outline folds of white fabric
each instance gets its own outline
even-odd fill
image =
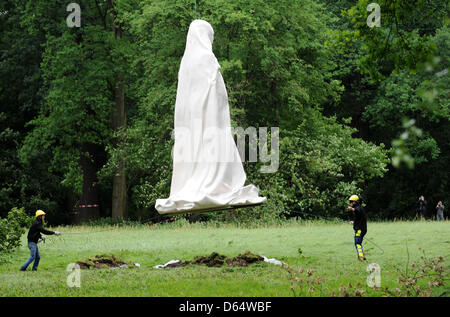
[[[173,152],[173,169],[170,196],[166,199],[157,199],[155,207],[160,214],[187,212],[216,207],[259,204],[265,201],[266,197],[260,197],[257,188],[253,185],[244,186],[246,178],[241,159],[232,135],[228,99],[225,84],[221,74],[219,64],[212,50],[212,45],[214,33],[210,24],[202,20],[196,20],[191,23],[188,33],[186,47],[179,71],[174,126],[174,132],[175,142]]]

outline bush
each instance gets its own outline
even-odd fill
[[[14,207],[8,212],[7,218],[3,219],[0,218],[0,256],[11,252],[15,249],[20,246],[20,240],[21,236],[25,233],[25,228],[31,225],[33,218],[26,215],[24,208],[18,208]]]

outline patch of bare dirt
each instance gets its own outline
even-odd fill
[[[190,264],[197,265],[205,265],[209,267],[220,267],[224,265],[246,267],[252,264],[259,262],[263,262],[264,258],[258,255],[254,254],[249,251],[247,251],[233,258],[228,258],[224,255],[221,255],[215,252],[212,253],[208,256],[199,256],[195,257],[192,261],[181,261],[167,265],[165,268],[170,268],[183,267]]]
[[[248,251],[247,251],[242,254],[240,254],[237,256],[231,259],[227,259],[226,262],[229,266],[235,266],[246,267],[252,264],[259,262],[263,262],[264,258],[256,254],[254,254]]]
[[[75,263],[79,265],[80,269],[103,268],[125,268],[134,267],[134,263],[129,263],[122,260],[113,255],[106,254],[102,255],[97,255],[93,258],[89,258],[86,260],[82,260]]]

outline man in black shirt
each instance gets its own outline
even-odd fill
[[[420,196],[418,201],[417,203],[416,210],[419,215],[425,219],[427,218],[427,201],[425,200],[423,195],[421,196]]]
[[[353,224],[353,228],[355,232],[355,236],[354,238],[356,250],[357,250],[358,260],[362,261],[366,260],[363,250],[362,244],[363,238],[367,232],[367,220],[366,215],[362,206],[361,206],[359,197],[357,195],[353,195],[349,198],[350,204],[348,207],[349,210],[353,211],[354,215],[354,221],[351,221],[350,224]]]
[[[38,210],[35,215],[36,219],[32,225],[29,231],[27,236],[28,242],[28,246],[30,250],[30,257],[19,270],[23,271],[27,271],[26,270],[29,264],[34,261],[32,269],[34,271],[36,271],[40,260],[40,256],[37,244],[40,238],[42,238],[41,233],[48,235],[60,235],[60,232],[55,231],[51,231],[44,229],[43,225],[43,221],[45,218],[45,214],[42,210]]]

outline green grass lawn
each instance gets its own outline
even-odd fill
[[[22,245],[13,255],[9,262],[0,264],[0,296],[249,296],[293,296],[289,275],[286,269],[273,264],[259,263],[245,268],[233,267],[210,268],[205,266],[190,266],[173,269],[153,269],[154,265],[165,263],[173,259],[190,260],[199,255],[208,255],[214,251],[228,256],[234,256],[246,250],[280,260],[297,269],[303,268],[305,272],[295,275],[305,280],[321,276],[325,281],[309,289],[311,285],[294,282],[294,291],[297,296],[330,296],[334,290],[339,295],[339,287],[350,283],[365,291],[364,296],[380,296],[384,294],[367,286],[367,264],[376,263],[381,267],[381,287],[387,287],[393,290],[400,285],[397,280],[401,272],[405,272],[408,263],[421,263],[422,248],[428,258],[444,257],[445,285],[433,288],[432,296],[438,296],[448,291],[448,257],[450,249],[450,226],[448,222],[417,222],[397,222],[369,223],[366,237],[381,247],[382,251],[366,240],[363,245],[368,254],[368,262],[363,264],[357,261],[353,241],[353,232],[351,226],[343,223],[301,222],[263,228],[248,229],[225,225],[218,227],[194,224],[127,227],[67,227],[51,228],[62,232],[62,236],[47,236],[47,243],[39,243],[41,258],[38,272],[31,272],[31,264],[27,272],[20,272],[19,268],[30,254],[26,245],[26,236],[22,237]],[[81,287],[68,288],[66,281],[69,274],[66,270],[68,264],[100,254],[111,253],[127,261],[140,263],[141,267],[134,269],[101,269],[81,270]],[[418,284],[425,288],[430,278],[426,278]],[[306,273],[309,268],[315,271],[310,278]],[[409,264],[409,273],[414,271]]]

